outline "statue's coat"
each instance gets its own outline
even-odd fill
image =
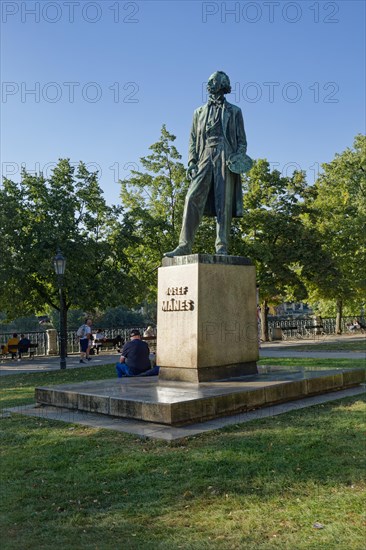
[[[225,156],[227,161],[231,155],[239,155],[244,157],[246,153],[247,145],[242,112],[240,108],[234,105],[229,103],[225,100],[223,105],[222,114],[222,124],[225,143]],[[190,137],[188,163],[193,162],[199,164],[200,158],[204,153],[206,141],[206,124],[209,111],[209,106],[206,104],[195,110]],[[232,180],[233,184],[233,199],[231,205],[226,205],[227,208],[231,208],[233,217],[243,217],[243,201],[242,186],[240,174],[235,174],[227,168],[225,178]],[[205,207],[205,214],[209,216],[216,216],[215,201],[213,195],[213,188],[212,186]]]

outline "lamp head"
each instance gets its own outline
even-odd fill
[[[57,254],[54,258],[53,262],[56,275],[61,276],[63,276],[65,272],[66,264],[66,260],[62,254],[60,250],[58,250]]]

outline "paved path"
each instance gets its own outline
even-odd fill
[[[22,359],[20,362],[16,361],[7,360],[0,363],[0,376],[13,374],[60,370],[60,357],[36,357],[31,360],[27,358]],[[67,358],[67,369],[94,366],[98,365],[100,366],[117,362],[119,358],[120,354],[116,352],[114,353],[108,353],[97,355],[92,357],[91,361],[85,364],[80,364],[80,355],[72,355]]]
[[[317,349],[313,351],[296,351],[296,346],[312,346],[320,343],[319,340],[305,340],[296,341],[283,341],[276,343],[272,342],[264,343],[260,352],[260,357],[266,358],[270,357],[274,358],[278,357],[297,358],[303,357],[316,358],[322,358],[366,359],[366,351],[362,352],[342,351],[321,351]],[[57,370],[61,367],[59,357],[36,357],[32,360],[22,358],[21,362],[8,360],[0,362],[0,376],[14,374]],[[103,353],[93,357],[89,364],[79,364],[79,355],[72,355],[67,358],[67,368],[75,368],[109,364],[117,362],[119,358],[119,353]],[[330,343],[337,343],[357,341],[361,339],[366,342],[365,336],[347,336],[342,337],[338,336],[329,336],[322,338],[321,342]]]

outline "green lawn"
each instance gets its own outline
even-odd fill
[[[358,396],[204,434],[173,443],[146,440],[125,434],[14,414],[1,420],[1,550],[20,549],[114,549],[269,549],[289,550],[314,549],[364,549],[366,533],[363,520],[365,481],[365,444],[362,434],[365,422],[366,400]],[[34,386],[115,376],[111,366],[1,377],[2,407],[32,403]],[[354,362],[327,361],[327,367],[353,367]],[[322,523],[324,529],[313,528],[315,522]],[[269,358],[261,363],[274,364]],[[319,366],[326,366],[322,361],[317,360]]]
[[[116,373],[114,365],[88,367],[35,373],[11,375],[2,376],[0,379],[0,410],[6,407],[11,407],[24,404],[29,404],[34,402],[34,388],[38,386],[42,386],[102,379],[111,378],[115,377]]]
[[[346,368],[366,368],[366,363],[365,359],[347,359],[305,358],[285,358],[277,357],[275,358],[263,358],[259,361],[258,365],[264,365],[283,366],[288,368],[299,367],[310,370]]]
[[[324,340],[315,343],[307,343],[305,342],[297,345],[290,348],[294,351],[345,351],[360,352],[365,354],[366,350],[366,339],[362,339],[355,341],[328,342],[324,336]],[[290,349],[287,347],[282,347],[281,344],[276,344],[276,349]],[[299,342],[303,342],[300,339]]]

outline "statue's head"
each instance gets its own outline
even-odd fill
[[[220,93],[225,94],[231,93],[231,87],[229,77],[222,71],[217,71],[212,74],[209,78],[207,85],[207,89],[210,94]]]

